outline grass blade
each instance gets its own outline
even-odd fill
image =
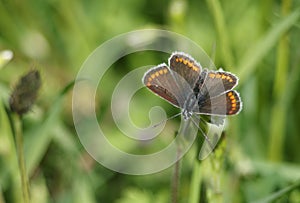
[[[255,44],[251,47],[249,49],[242,58],[238,64],[239,72],[237,75],[239,75],[240,79],[240,83],[242,83],[247,80],[247,77],[251,76],[258,64],[273,47],[277,44],[279,39],[283,33],[284,33],[294,25],[298,20],[300,16],[300,10],[298,9],[297,9],[289,15],[280,22],[274,27],[264,36]]]

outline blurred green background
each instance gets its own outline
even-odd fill
[[[14,1],[0,0],[0,51],[11,50],[15,56],[7,64],[1,55],[0,64],[0,202],[23,202],[13,133],[7,110],[9,95],[19,77],[33,68],[38,68],[41,72],[43,83],[36,106],[23,118],[24,124],[25,160],[29,177],[32,202],[115,202],[119,203],[140,202],[207,202],[268,202],[272,200],[279,202],[300,202],[300,132],[299,128],[300,114],[299,95],[300,77],[300,0],[284,0],[280,1],[262,0],[233,0],[229,1],[213,0],[171,0],[83,1],[75,0],[71,1],[41,0]],[[229,118],[224,138],[216,152],[216,156],[201,162],[197,161],[197,148],[196,144],[177,166],[152,175],[134,176],[119,174],[105,168],[93,160],[81,145],[74,128],[72,118],[72,92],[69,84],[74,80],[79,69],[90,53],[102,43],[119,34],[143,28],[153,28],[169,30],[183,35],[195,41],[213,58],[216,66],[235,73],[241,79],[237,88],[243,100],[243,111],[237,116]],[[117,137],[118,132],[110,115],[110,97],[115,84],[129,71],[142,65],[157,64],[167,61],[168,54],[147,53],[131,54],[114,65],[103,84],[98,112],[100,124],[110,129],[113,142],[126,149],[127,141]],[[175,109],[146,90],[135,97],[135,103],[144,102],[147,95],[146,107],[153,103],[160,104],[166,108],[169,115],[173,115]],[[146,113],[136,114],[135,121],[144,126],[148,124]],[[180,173],[177,199],[175,193],[176,179],[174,173],[179,167]],[[178,118],[170,121],[175,129],[170,131],[169,138],[172,138],[179,123]]]

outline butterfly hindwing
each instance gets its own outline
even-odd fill
[[[208,97],[198,103],[198,107],[194,111],[195,113],[211,115],[234,115],[239,113],[242,107],[242,103],[239,94],[234,90],[230,90],[228,91],[223,93],[217,96],[210,98]]]

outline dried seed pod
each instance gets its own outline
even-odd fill
[[[41,80],[39,72],[36,70],[32,70],[22,77],[19,81],[11,95],[9,102],[10,105],[10,109],[20,115],[25,114],[23,113],[29,112],[28,111],[34,103],[37,97],[39,88],[40,88],[41,84]]]

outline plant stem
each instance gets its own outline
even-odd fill
[[[273,107],[272,112],[271,122],[270,129],[270,142],[269,155],[269,159],[273,161],[279,161],[282,159],[282,155],[284,139],[284,129],[286,117],[286,111],[285,104],[283,103],[281,98],[286,88],[288,67],[289,65],[289,49],[288,36],[286,32],[280,39],[277,51],[277,63],[274,87],[273,91],[274,99],[276,102]],[[282,15],[285,16],[288,14],[291,6],[291,0],[283,0],[282,5]]]
[[[22,124],[22,120],[20,115],[15,114],[14,119],[15,128],[16,144],[20,172],[22,188],[24,203],[29,203],[29,196],[28,179],[25,166],[24,152],[23,147],[23,141]]]
[[[291,27],[295,25],[300,17],[300,14],[299,9],[297,9],[282,19],[277,25],[272,28],[257,42],[249,47],[245,54],[241,58],[237,66],[239,68],[239,72],[236,74],[239,75],[239,85],[247,81],[249,77],[251,77],[258,66],[258,65],[261,61],[273,47],[278,41],[278,40],[282,34],[288,31]]]
[[[171,198],[171,202],[173,203],[177,203],[178,201],[178,193],[180,181],[180,159],[176,159],[179,160],[175,163],[174,168],[173,176],[172,181],[172,185]],[[179,145],[178,144],[177,152],[177,156],[179,157],[181,153],[181,150]]]
[[[220,3],[219,0],[208,0],[206,1],[212,14],[214,18],[215,24],[220,41],[220,45],[219,46],[221,50],[222,58],[224,61],[225,65],[227,69],[233,70],[235,66],[233,61],[234,61],[228,33],[222,8]]]
[[[209,164],[208,168],[206,184],[207,184],[207,192],[206,190],[207,198],[207,202],[212,203],[219,203],[224,202],[224,199],[221,188],[222,176],[224,172],[223,166],[223,162],[226,143],[226,139],[225,138],[221,139],[219,145],[214,151],[214,156],[209,156],[207,161],[206,164]]]
[[[203,177],[202,173],[201,172],[202,168],[201,168],[199,160],[194,162],[193,170],[192,174],[190,187],[191,189],[189,197],[189,203],[196,203],[200,202],[200,198],[201,184]]]

